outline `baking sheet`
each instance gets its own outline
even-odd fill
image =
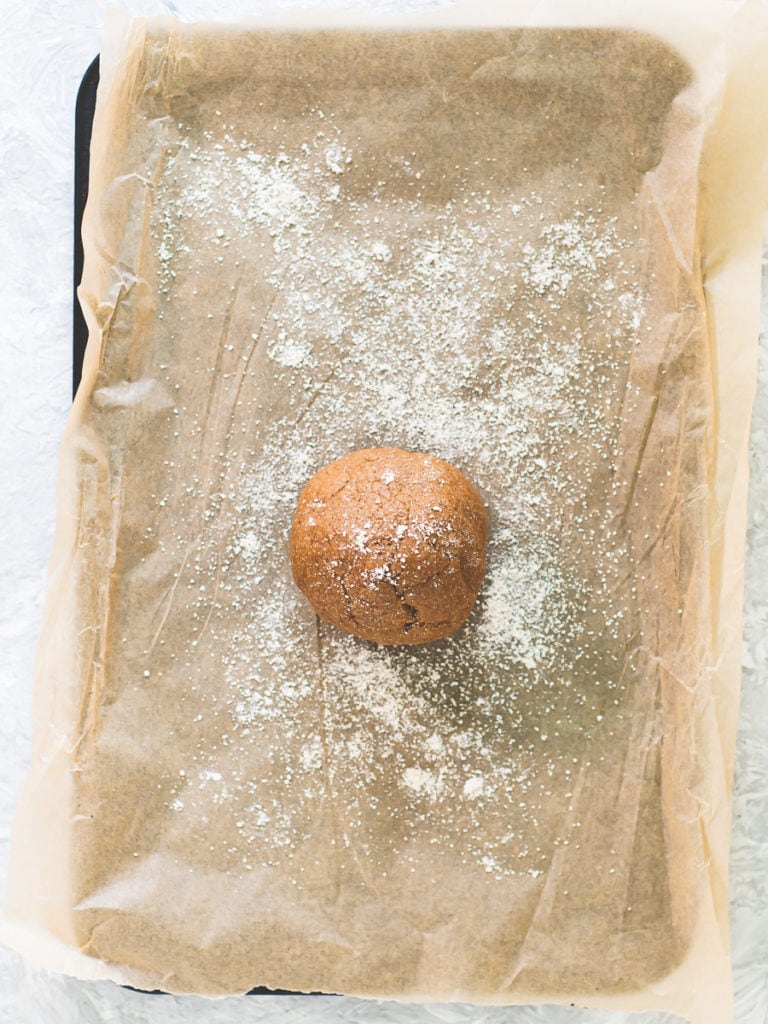
[[[558,267],[555,267],[553,261],[549,255],[551,249],[553,249],[559,243],[561,247],[565,245],[571,250],[577,250],[579,245],[583,243],[585,225],[578,222],[575,222],[575,227],[572,222],[568,229],[571,233],[570,236],[565,235],[565,241],[563,241],[562,232],[561,232],[559,237],[556,231],[553,235],[553,223],[547,223],[546,228],[542,229],[551,231],[548,235],[544,237],[543,242],[541,236],[536,239],[538,246],[531,246],[532,251],[529,255],[528,263],[526,264],[523,259],[523,266],[528,275],[528,281],[524,281],[523,283],[534,296],[538,296],[542,301],[542,306],[546,308],[545,303],[547,303],[551,297],[553,285],[554,285],[556,291],[558,287],[567,290],[568,284],[563,284],[562,275],[562,266]],[[621,256],[613,250],[617,244],[609,238],[601,235],[599,243],[597,240],[597,235],[592,240],[592,252],[591,256],[586,256],[583,252],[578,255],[583,260],[591,258],[595,259],[595,252],[600,252],[600,257],[604,263],[608,263],[611,271],[614,271],[618,262],[625,257],[623,252]],[[693,374],[694,382],[698,376],[699,382],[703,379],[703,373],[700,369],[701,364],[706,361],[706,357],[702,355],[701,350],[703,346],[701,342],[700,328],[699,327],[698,344],[696,344],[696,333],[695,328],[692,330],[690,335],[687,335],[684,327],[682,334],[685,339],[685,343],[682,347],[682,350],[687,352],[688,354],[693,353],[693,361],[695,373]],[[286,347],[285,340],[280,338],[279,334],[276,334],[274,340],[274,346],[272,350],[272,357],[275,353],[279,355],[282,353],[284,362],[281,362],[280,358],[271,359],[284,369],[278,372],[278,376],[286,370],[295,370],[301,364],[298,364],[292,367],[290,364],[290,360],[297,360],[300,356],[300,351],[297,355],[297,347],[298,343],[293,339],[290,340],[294,343],[294,347],[292,349],[290,346]],[[328,179],[332,181],[335,179],[330,176],[334,175],[339,178],[340,172],[336,170],[334,165],[342,167],[341,176],[342,176],[347,172],[343,169],[346,159],[346,158],[343,152],[343,146],[341,157],[338,156],[338,152],[334,146],[334,142],[333,138],[328,147],[321,151],[321,154],[325,163],[326,170],[321,170],[321,175],[325,174]],[[534,654],[530,654],[529,649],[530,637],[521,637],[520,633],[524,633],[523,627],[524,625],[517,624],[518,634],[511,637],[512,646],[517,645],[513,652],[512,656],[516,658],[523,668],[527,668],[525,665],[525,652],[522,648],[521,640],[525,638],[528,642],[528,651],[527,656],[535,662],[537,658],[542,656],[538,651],[534,651]],[[286,181],[282,181],[277,184],[272,180],[267,181],[267,190],[272,189],[267,198],[270,200],[280,199],[285,200],[288,196],[289,207],[291,200],[295,197],[291,190],[284,187]],[[428,777],[430,773],[425,767],[415,767],[416,774],[408,776],[413,784],[410,787],[418,793],[418,792],[431,784]],[[446,271],[439,261],[445,258],[445,247],[441,248],[437,247],[434,251],[429,251],[424,254],[425,266],[434,268],[437,264],[437,269],[442,271],[443,274],[450,271]],[[374,246],[377,244],[378,240],[372,243],[370,257],[378,263],[383,263],[387,267],[391,261],[391,248],[385,243],[381,243],[390,251],[390,258],[387,258],[386,254],[387,253],[380,249],[374,252]],[[686,232],[685,215],[690,213],[690,210],[682,210],[682,220],[673,220],[672,224],[678,229],[675,233],[675,239],[686,238]],[[662,218],[662,228],[656,228],[659,230],[659,234],[666,234],[669,238],[670,219],[670,215],[666,206],[662,203],[662,208],[667,219],[666,223],[664,215]],[[498,502],[498,495],[500,491],[501,487],[495,487],[493,483],[493,467],[486,471],[488,474],[488,481],[486,484],[486,488],[490,494],[495,494]],[[698,612],[698,603],[703,599],[700,593],[694,593],[691,599],[690,614],[693,618],[694,623]],[[706,445],[700,442],[702,438],[698,437],[692,447],[693,454],[697,453],[699,454],[695,457],[699,459],[703,458],[702,452],[706,452]],[[523,216],[522,221],[523,226],[527,231],[531,232],[535,230],[536,224],[531,220],[530,213],[525,207],[522,208],[527,216],[527,221]],[[696,410],[700,413],[702,407],[706,409],[707,403],[706,399],[700,398],[696,398],[694,394],[693,404],[694,408],[693,416],[695,420]],[[700,316],[700,312],[696,312],[696,303],[691,300],[688,314],[690,318],[688,322],[695,325],[697,316]],[[461,456],[461,451],[459,446],[462,442],[462,438],[457,438],[449,437],[448,441],[442,440],[442,444],[451,443],[457,444],[456,451]],[[695,510],[687,509],[682,521],[687,522],[689,526],[691,519],[693,519],[693,523],[695,527],[695,518],[694,520]],[[582,284],[588,284],[591,288],[595,282],[593,277],[587,282],[587,274],[583,266],[580,269],[582,273]],[[627,267],[627,279],[631,281],[634,277],[634,271],[638,268],[636,263],[633,267],[632,263],[628,269]],[[646,368],[641,367],[637,372],[642,380],[643,369],[646,373],[654,367],[653,361],[652,357],[649,361],[650,366]],[[220,175],[216,178],[216,172],[221,169],[214,163],[213,166],[213,176],[209,182],[209,188],[211,185],[211,181],[220,181]],[[536,314],[536,298],[532,298],[528,304],[528,311],[532,311]],[[215,231],[222,230],[225,232],[220,237],[216,232],[216,238],[227,238],[226,226],[222,225],[218,225]],[[600,280],[606,283],[609,279],[609,274],[605,272],[606,268],[604,265],[599,268],[603,271],[603,275]],[[287,226],[284,224],[280,231],[269,238],[276,239],[280,239]],[[689,134],[688,139],[694,148],[696,144],[695,131],[694,131]],[[566,222],[562,217],[558,216],[555,222],[555,226],[559,225],[561,226]],[[625,453],[632,452],[631,446],[625,444],[620,445]],[[163,250],[159,250],[156,254],[158,256],[161,267],[161,274],[162,270],[163,259],[161,254]],[[251,545],[251,541],[247,541],[244,550],[241,554],[245,553],[247,554]],[[690,225],[690,218],[687,226],[688,232],[689,246],[692,232]],[[581,368],[578,364],[574,368],[570,368],[572,374],[578,373]],[[126,407],[127,401],[122,400],[114,403],[122,407]],[[589,210],[594,210],[596,206],[594,199],[593,198],[589,205]],[[352,653],[342,651],[342,653],[357,656],[358,656],[358,651],[356,647]],[[329,645],[334,653],[334,639],[329,637]],[[278,474],[281,480],[291,479],[290,474],[287,478],[282,472]],[[558,353],[558,359],[553,361],[555,366],[559,366],[561,360],[559,351]],[[283,209],[278,201],[277,207],[279,211],[278,215],[283,216]],[[484,842],[480,844],[483,851],[487,851],[488,847],[487,843]],[[254,518],[261,522],[260,516],[263,510],[257,509],[259,515],[255,515]],[[577,296],[577,307],[581,315],[583,313],[583,309],[579,306],[579,296]],[[577,232],[577,242],[573,243],[572,238],[573,232]],[[556,269],[561,275],[561,279],[558,283],[555,274]],[[262,205],[259,209],[263,210],[263,204],[264,197],[259,195],[259,201]],[[270,490],[270,496],[279,492],[275,487]],[[676,779],[680,780],[681,776],[673,769],[673,774]],[[655,247],[651,246],[649,247],[653,253],[653,258],[658,258],[655,253]],[[533,420],[523,421],[526,427],[530,425],[536,418]],[[563,973],[561,971],[558,975],[559,983],[562,983]],[[695,467],[691,470],[695,478],[696,472],[700,472],[700,466],[697,471]],[[557,609],[550,606],[548,609],[548,615]],[[465,781],[479,777],[479,775],[470,775],[469,778],[464,780]],[[113,198],[117,200],[119,206],[122,201],[119,195]],[[716,800],[711,803],[711,806],[722,806],[722,804],[718,804]],[[449,247],[449,254],[447,254],[447,259],[451,260],[452,252]],[[530,722],[530,716],[529,712],[525,716],[525,721]],[[664,296],[664,288],[668,286],[670,282],[666,282],[664,286],[662,286],[662,293]],[[423,430],[427,428],[422,424],[417,424],[418,428]],[[272,210],[275,208],[270,206],[268,215],[273,216]],[[624,327],[624,331],[628,333],[630,332],[630,328],[626,325]],[[492,866],[492,870],[484,872],[493,876],[494,870]],[[495,764],[499,764],[499,758],[491,759]],[[211,798],[213,804],[217,804],[214,798],[216,794],[214,793]],[[657,193],[653,200],[653,201],[658,206]],[[391,430],[393,426],[387,422],[387,430]],[[532,61],[536,68],[536,50],[535,55]],[[114,323],[111,329],[113,338],[115,331]],[[516,864],[519,868],[519,857],[514,859]],[[493,228],[493,217],[489,217],[490,224]],[[639,719],[647,723],[649,717],[645,715],[645,719]],[[483,221],[483,226],[487,231],[488,224]],[[658,176],[664,185],[663,174]],[[120,372],[125,376],[124,367],[120,368]],[[695,285],[691,288],[691,292],[695,295]],[[670,967],[670,962],[668,958],[665,967]],[[534,941],[537,937],[536,932],[530,942]],[[216,141],[213,145],[218,144],[223,145],[223,142]],[[535,882],[538,877],[530,875],[530,876]],[[524,246],[529,244],[523,240],[523,252],[524,250]],[[679,253],[675,252],[673,257],[678,258]],[[501,575],[497,573],[497,581],[501,579]],[[141,684],[149,688],[153,684]],[[552,805],[548,803],[548,810],[552,810]],[[519,880],[515,878],[515,884],[519,886]],[[495,894],[499,892],[498,888],[494,886]],[[640,410],[635,411],[635,415],[640,415]],[[253,242],[253,238],[249,238],[249,245]],[[217,780],[206,779],[206,783]],[[198,154],[198,160],[205,159]],[[366,694],[367,700],[370,700],[370,694]],[[654,184],[657,184],[656,177],[654,174]],[[196,185],[200,185],[200,181],[196,179]],[[395,234],[399,227],[395,224]],[[521,874],[526,872],[523,871],[515,872],[515,874],[519,873]],[[199,193],[197,198],[199,202],[201,198]],[[677,643],[672,643],[672,647],[676,647]],[[141,678],[143,678],[143,672],[153,670],[143,670]],[[663,192],[662,194],[663,199],[667,198]],[[111,401],[115,401],[115,396],[112,396]],[[316,404],[319,399],[315,399],[313,404]],[[426,794],[429,798],[430,795],[428,789]],[[682,249],[683,257],[685,254],[685,249]],[[249,535],[247,531],[245,537],[248,539]],[[622,875],[622,881],[626,881],[625,877]],[[328,150],[332,150],[330,157],[329,156]],[[370,669],[370,666],[366,664],[366,669]],[[592,479],[590,479],[590,485],[594,484],[593,483]],[[482,211],[477,215],[482,217]],[[683,939],[682,943],[685,947],[685,940]],[[307,270],[306,265],[301,268]],[[544,289],[541,295],[540,293],[540,289]],[[700,300],[698,303],[698,307],[700,310]],[[283,341],[283,348],[279,347]],[[374,658],[374,665],[378,664]],[[218,253],[215,258],[218,262]],[[294,225],[290,223],[289,227],[293,227]],[[637,258],[637,253],[632,254]],[[503,552],[498,557],[502,558]],[[637,716],[632,717],[637,721]],[[434,810],[429,812],[434,815]],[[209,163],[208,167],[209,171],[211,166]],[[497,242],[496,237],[492,241]],[[440,276],[437,272],[434,276]],[[162,410],[156,410],[156,412],[162,412]],[[402,770],[408,772],[408,768]],[[567,860],[567,856],[561,859]],[[538,870],[535,866],[532,870]],[[580,966],[580,970],[584,970],[581,965]],[[685,323],[685,319],[683,316],[683,323]],[[103,387],[103,380],[101,383],[101,387]],[[552,442],[550,440],[550,447],[552,446]],[[259,186],[263,185],[263,180]],[[679,184],[679,180],[674,183]],[[205,202],[205,197],[203,197],[203,202]],[[219,212],[219,208],[217,206],[217,212]],[[151,606],[153,602],[148,602]],[[287,365],[286,358],[289,360]],[[578,732],[582,733],[581,728]],[[531,148],[536,148],[535,146],[531,146]],[[331,166],[329,166],[329,161],[331,162]],[[387,225],[391,231],[392,228]],[[133,329],[133,323],[130,328]],[[402,353],[402,357],[404,358],[404,353]],[[592,852],[594,855],[594,846]],[[488,883],[493,880],[487,880]],[[547,873],[549,873],[549,864],[548,869]],[[188,209],[187,205],[184,209]],[[571,242],[567,242],[569,238]],[[572,252],[571,255],[575,259]],[[674,279],[671,274],[672,281]],[[571,303],[573,300],[571,295],[571,297]],[[650,389],[648,389],[648,393],[650,393]],[[626,415],[630,418],[630,414]],[[656,420],[658,420],[658,416],[656,416]],[[122,425],[121,423],[120,429],[122,429]],[[416,427],[412,427],[412,429],[416,429]],[[468,793],[466,797],[470,797]],[[659,904],[654,904],[652,905],[656,906]],[[631,249],[631,246],[626,247]],[[626,473],[624,478],[627,478]],[[519,595],[517,600],[520,600]],[[369,655],[372,652],[368,651]],[[669,188],[669,181],[667,185]],[[259,215],[257,209],[257,216]],[[579,280],[578,275],[577,276],[577,280]],[[557,441],[559,444],[559,437]],[[415,766],[408,766],[413,768]],[[608,221],[610,218],[606,218]],[[579,232],[581,229],[581,235]],[[640,245],[638,248],[642,248]],[[294,267],[296,264],[292,264]],[[597,271],[593,271],[595,274]],[[306,358],[306,352],[304,356]],[[105,385],[109,387],[111,385]],[[581,440],[583,436],[579,438]],[[155,441],[157,438],[153,438]],[[507,604],[509,603],[507,598]],[[517,780],[519,781],[519,775]],[[452,814],[454,809],[452,808]],[[167,799],[165,802],[168,803]],[[162,131],[163,126],[161,126]],[[659,299],[658,301],[663,301]],[[484,994],[488,993],[479,993]]]

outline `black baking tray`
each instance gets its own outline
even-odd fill
[[[83,362],[88,333],[87,327],[77,295],[77,289],[83,272],[83,248],[81,230],[83,214],[87,198],[90,166],[90,144],[99,78],[99,57],[97,56],[88,67],[78,89],[75,112],[74,169],[74,219],[73,340],[72,389],[74,395],[81,379]]]
[[[74,180],[74,248],[73,305],[73,343],[72,388],[74,397],[81,379],[84,354],[88,336],[88,330],[77,295],[77,288],[81,280],[83,268],[82,220],[88,194],[90,162],[90,145],[99,79],[99,57],[97,56],[88,67],[81,81],[77,95],[75,111]],[[299,993],[288,990],[256,987],[247,995],[328,995],[320,992]],[[166,994],[159,990],[150,994]]]

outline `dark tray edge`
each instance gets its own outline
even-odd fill
[[[90,163],[90,144],[99,78],[99,56],[96,56],[87,69],[78,88],[75,109],[74,162],[74,225],[73,334],[72,392],[74,397],[81,378],[84,354],[88,336],[88,329],[77,295],[77,289],[83,273],[83,247],[81,230],[84,209],[87,201]]]

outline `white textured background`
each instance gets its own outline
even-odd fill
[[[78,81],[98,49],[104,2],[95,0],[0,0],[0,495],[0,879],[4,878],[11,822],[29,755],[32,668],[54,521],[57,452],[70,400],[71,320],[73,114]],[[743,695],[736,772],[731,887],[731,912],[737,1024],[768,1024],[768,595],[764,581],[768,580],[768,301],[764,300],[759,389],[751,440],[752,480],[747,577]],[[0,947],[0,1024],[174,1024],[191,1021],[212,1024],[375,1022],[418,1024],[482,1022],[489,1024],[669,1024],[680,1019],[662,1014],[636,1016],[561,1008],[481,1008],[456,1005],[418,1006],[321,997],[248,997],[221,1001],[141,995],[107,983],[83,983],[42,972]],[[240,0],[124,0],[116,5],[136,14],[171,13],[189,20],[258,12],[268,5]],[[346,5],[383,9],[399,6],[397,0],[373,0]],[[435,7],[431,0],[400,0],[399,7]],[[763,261],[764,297],[768,292],[768,258]]]

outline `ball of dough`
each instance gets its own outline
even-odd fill
[[[480,494],[461,472],[448,463],[433,456],[391,448],[358,450],[322,468],[310,479],[300,496],[290,535],[290,558],[294,579],[321,619],[361,638],[388,645],[425,643],[452,635],[469,616],[484,577],[488,519]]]

